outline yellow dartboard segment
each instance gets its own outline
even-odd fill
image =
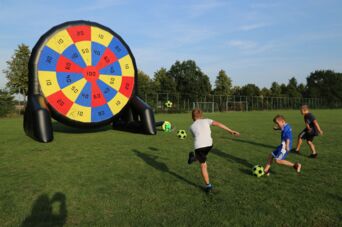
[[[99,28],[92,26],[91,29],[91,40],[99,43],[105,46],[106,48],[109,45],[113,37],[113,35],[112,35],[108,32]]]
[[[123,76],[134,77],[134,72],[135,74],[133,63],[131,57],[128,55],[125,56],[120,59],[119,58],[119,63],[121,68],[122,74]]]
[[[88,107],[82,106],[76,103],[75,102],[68,112],[67,115],[70,119],[78,121],[88,123],[86,122],[91,122],[91,107]]]
[[[109,106],[113,114],[114,115],[121,111],[121,109],[125,106],[128,101],[128,98],[120,93],[119,91],[114,98],[108,102],[108,106]]]
[[[107,75],[100,74],[99,79],[101,80],[114,89],[114,90],[119,91],[122,81],[122,77],[121,76],[117,76]]]
[[[92,54],[91,45],[91,41],[83,41],[75,43],[76,46],[83,59],[87,66],[91,66],[92,64]]]
[[[55,35],[47,42],[47,46],[49,47],[60,54],[62,54],[64,50],[72,44],[74,43],[66,30],[62,30]]]
[[[60,90],[59,84],[58,84],[56,72],[46,71],[38,71],[38,78],[41,89],[45,97],[47,97],[52,94]]]
[[[82,78],[76,82],[62,89],[62,91],[65,95],[67,97],[73,102],[75,102],[75,101],[84,87],[87,82],[84,78]]]

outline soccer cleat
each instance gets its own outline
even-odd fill
[[[192,164],[195,160],[195,157],[194,152],[189,152],[188,164]]]
[[[310,153],[309,158],[317,158],[318,153],[317,155],[317,153],[313,154],[311,154]]]
[[[301,169],[301,164],[299,163],[295,163],[294,166],[293,166],[297,173],[300,173]]]
[[[207,184],[205,188],[205,191],[208,193],[212,191],[213,187],[211,184]]]

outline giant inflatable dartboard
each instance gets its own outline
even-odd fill
[[[134,58],[129,48],[122,38],[108,28],[92,22],[84,22],[80,23],[69,23],[52,28],[45,36],[44,40],[40,43],[38,51],[35,53],[36,71],[41,92],[53,113],[62,119],[80,124],[93,125],[103,122],[107,122],[120,112],[125,106],[132,95],[135,83],[136,67]]]

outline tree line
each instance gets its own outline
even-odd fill
[[[269,88],[265,87],[261,88],[254,84],[247,84],[243,86],[234,86],[231,79],[224,70],[220,70],[216,77],[214,86],[211,85],[209,78],[196,64],[194,60],[177,61],[171,66],[169,70],[162,68],[157,70],[151,79],[147,74],[140,70],[138,72],[138,94],[169,93],[179,93],[186,97],[194,100],[201,97],[211,95],[232,96],[230,95],[243,96],[283,97],[298,98],[325,98],[329,102],[333,103],[338,102],[342,102],[342,73],[337,73],[331,70],[317,70],[311,73],[306,79],[306,84],[298,83],[295,77],[290,78],[287,84],[283,83],[273,82]]]
[[[279,97],[279,96],[305,98],[313,98],[318,97],[325,98],[328,103],[342,102],[342,73],[335,72],[331,70],[318,70],[311,73],[306,79],[306,84],[298,83],[295,77],[290,78],[287,84],[275,82],[273,82],[269,88],[265,87],[261,88],[254,84],[247,84],[243,86],[234,86],[231,79],[224,70],[219,70],[213,87],[209,78],[192,59],[184,61],[176,61],[169,69],[161,68],[155,72],[152,78],[141,70],[138,70],[138,94],[142,95],[146,94],[165,93],[178,93],[182,95],[182,98],[187,98],[191,100],[195,100],[203,96],[216,95],[229,96],[233,95],[248,96]],[[27,95],[28,89],[28,63],[31,52],[30,47],[24,44],[19,44],[10,60],[6,61],[7,67],[3,72],[7,79],[6,89],[0,89],[0,103],[14,102],[13,98],[8,98],[13,94],[19,94]],[[12,103],[8,106],[14,106]]]

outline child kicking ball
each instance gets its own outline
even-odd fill
[[[281,144],[277,147],[278,148],[269,155],[267,163],[264,169],[266,175],[269,176],[270,174],[270,168],[273,161],[274,159],[277,164],[293,167],[296,171],[298,173],[300,173],[301,169],[301,164],[299,163],[293,163],[289,161],[285,160],[292,146],[292,131],[291,127],[286,121],[283,115],[276,115],[273,120],[277,125],[277,128],[281,130]]]
[[[200,162],[201,173],[205,184],[206,184],[205,188],[206,192],[210,192],[212,190],[212,186],[209,181],[209,175],[207,169],[207,162],[206,164],[207,155],[213,147],[213,141],[211,135],[211,131],[210,126],[216,126],[223,129],[229,133],[235,136],[239,136],[240,134],[221,123],[210,119],[203,119],[203,112],[199,109],[194,109],[192,112],[192,116],[193,122],[191,126],[190,125],[190,130],[194,138],[194,146],[195,152],[190,152],[189,155],[188,164],[191,164],[196,161]]]

